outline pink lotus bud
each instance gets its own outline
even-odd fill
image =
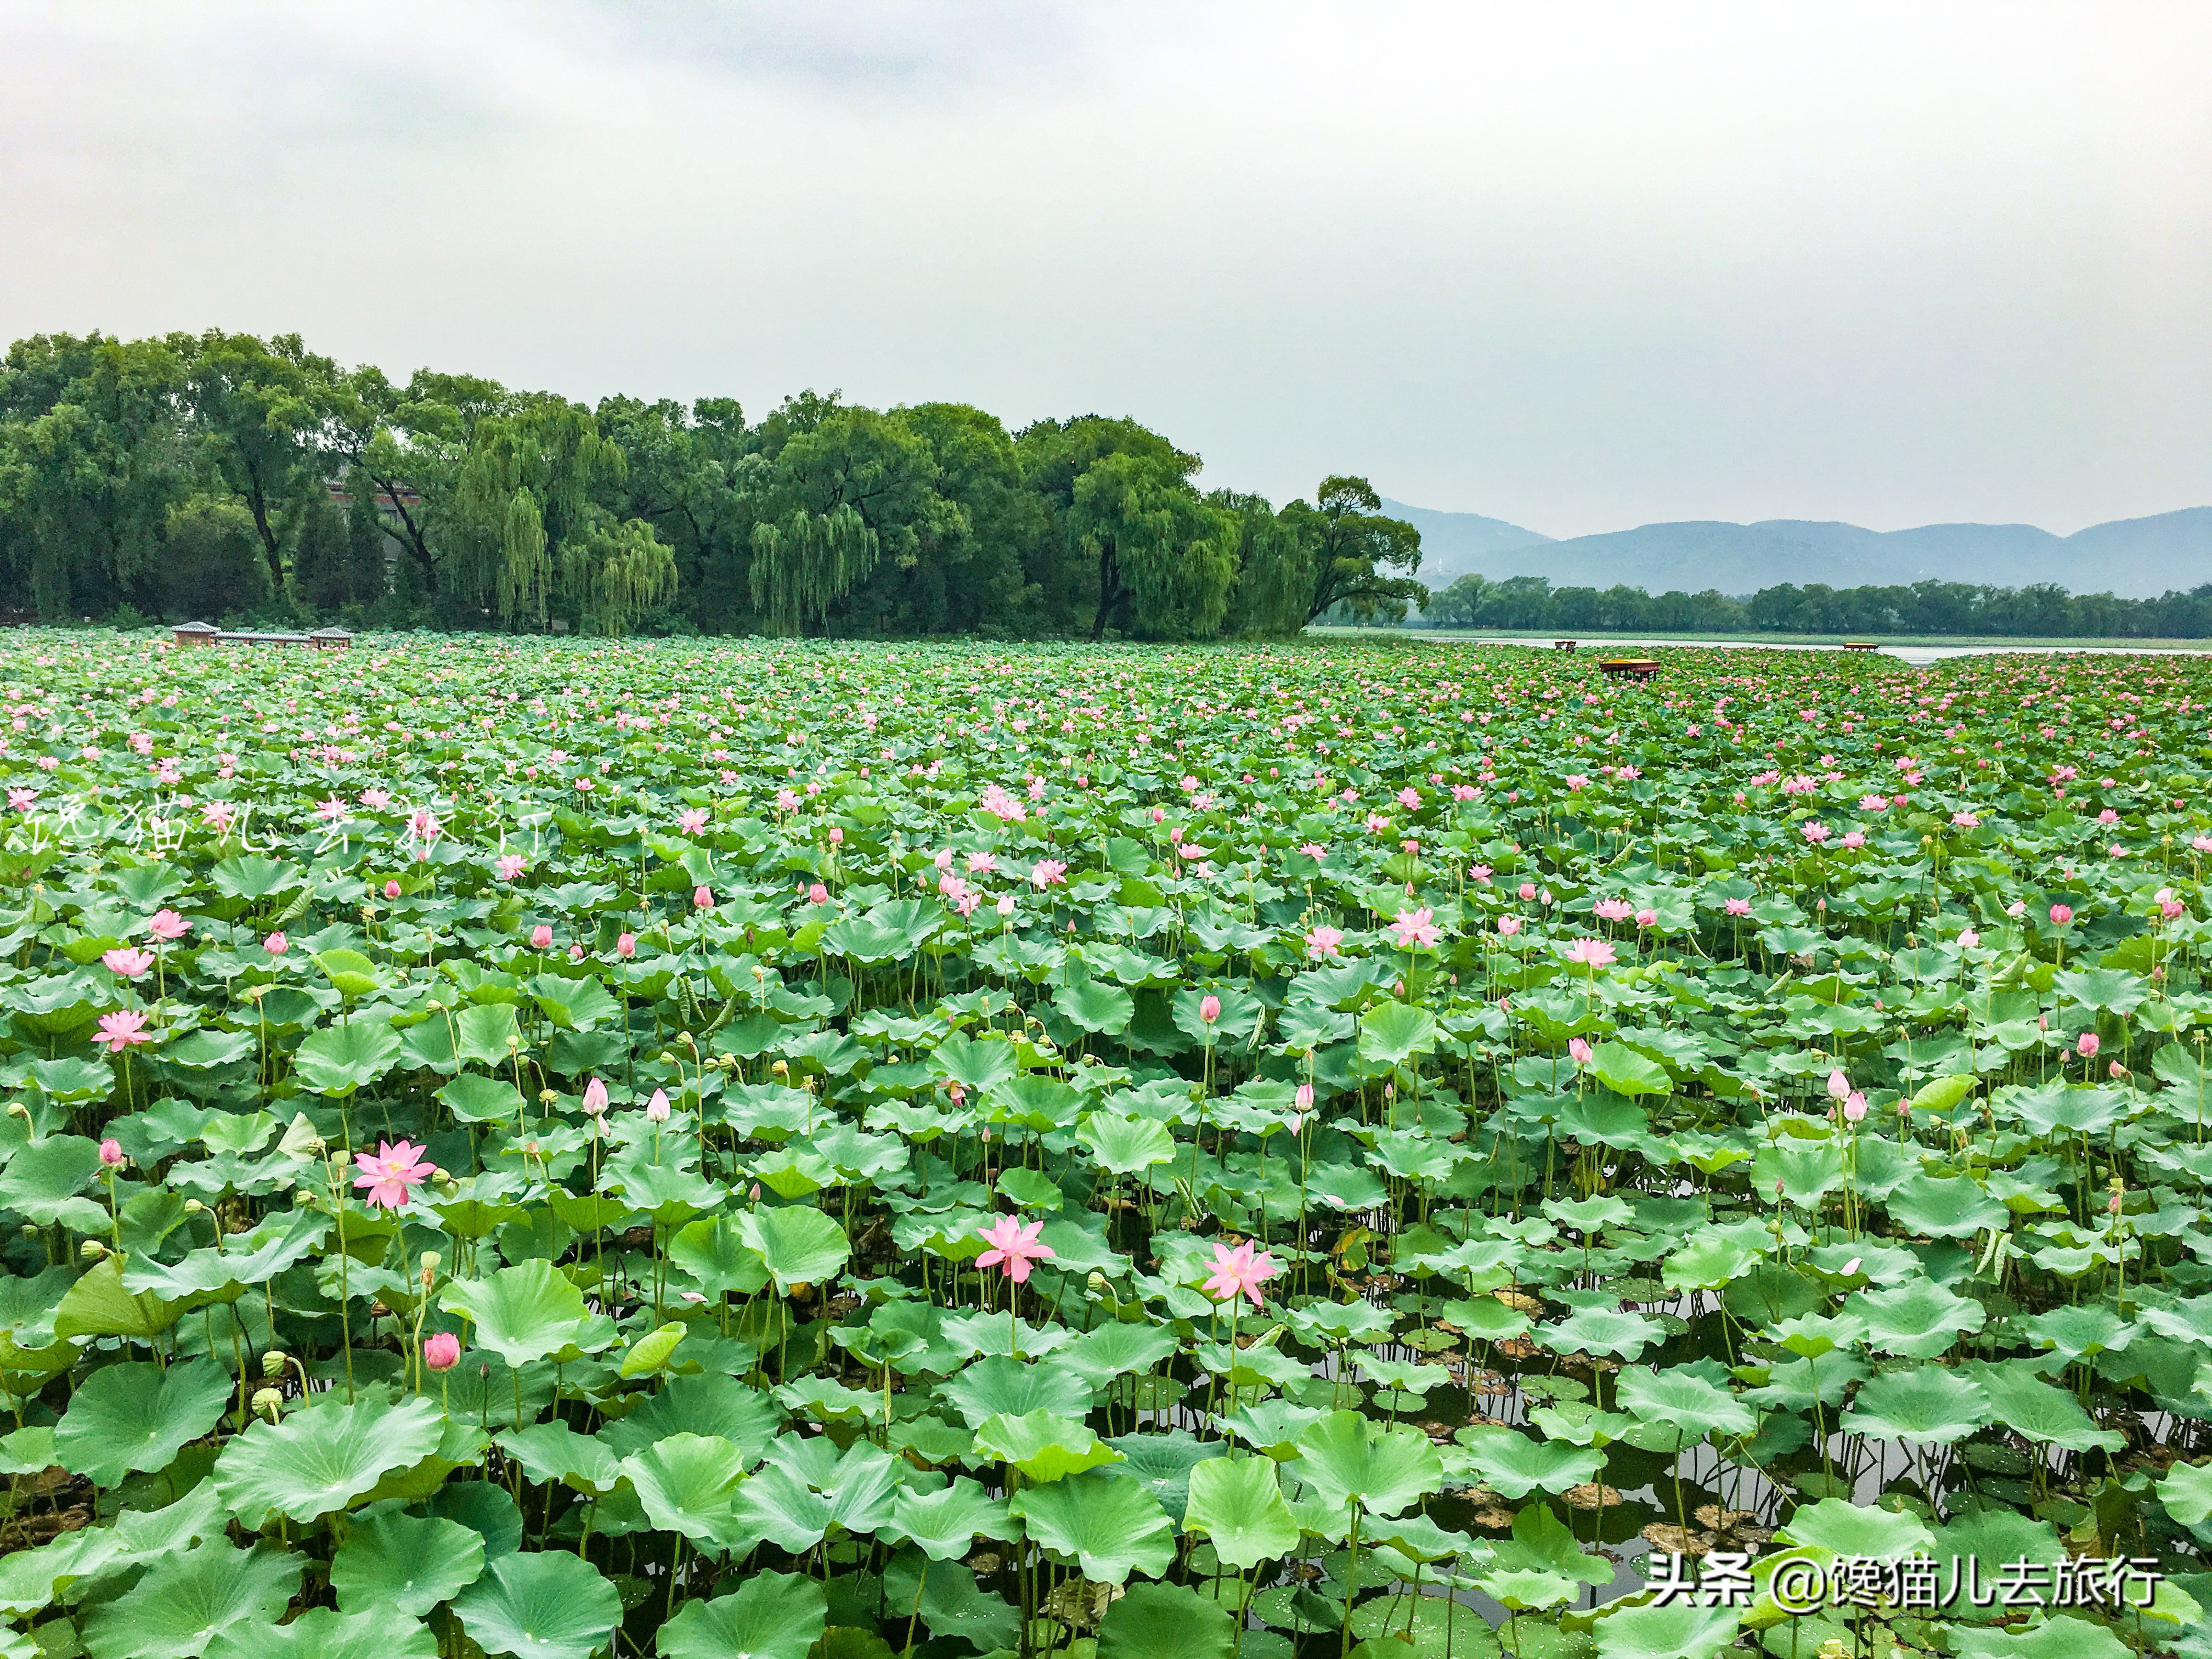
[[[1826,1085],[1827,1092],[1832,1099],[1841,1101],[1851,1091],[1846,1074],[1839,1068],[1832,1070]]]
[[[1962,950],[1970,950],[1978,947],[1981,940],[1978,933],[1972,928],[1962,929],[1956,941],[1959,948]]]
[[[1520,898],[1525,901],[1534,899],[1537,890],[1534,883],[1523,881],[1519,886],[1518,892]]]
[[[581,1108],[586,1114],[596,1115],[604,1113],[609,1106],[609,1093],[604,1083],[595,1076],[589,1079],[582,1097]]]
[[[263,947],[266,953],[273,957],[283,957],[289,950],[289,942],[284,933],[280,930],[272,932],[263,940]]]
[[[1311,1110],[1314,1103],[1315,1092],[1311,1083],[1299,1085],[1294,1098],[1296,1109],[1302,1114]]]
[[[2076,1044],[2077,1052],[2085,1060],[2094,1059],[2099,1051],[2101,1041],[2096,1033],[2085,1031],[2080,1036]]]
[[[829,900],[830,893],[825,884],[817,882],[809,888],[807,893],[807,899],[810,903],[817,904],[824,903]]]
[[[459,1363],[461,1351],[458,1337],[451,1333],[436,1333],[425,1340],[422,1351],[424,1363],[431,1371],[442,1373],[452,1369]]]
[[[1218,997],[1209,994],[1201,1000],[1199,1011],[1202,1023],[1212,1024],[1218,1020],[1222,1011]]]
[[[2070,923],[2075,914],[2069,906],[2063,904],[2054,904],[2050,908],[2049,915],[2051,921],[2056,926],[2063,927]]]
[[[578,943],[572,943],[568,949],[569,958],[572,962],[580,961],[583,958],[585,953],[582,945]]]
[[[703,884],[695,888],[692,898],[696,908],[702,911],[713,908],[714,899],[710,889]]]
[[[656,1088],[647,1106],[646,1115],[648,1120],[656,1123],[667,1121],[671,1115],[671,1109],[668,1098],[663,1090]]]
[[[1634,920],[1638,927],[1648,928],[1655,927],[1658,919],[1656,910],[1648,908],[1636,912]]]
[[[844,833],[842,827],[832,825],[828,831],[828,839],[831,845],[841,845],[844,839]]]
[[[1594,1053],[1590,1044],[1584,1038],[1574,1037],[1568,1043],[1568,1050],[1571,1061],[1578,1066],[1589,1064]]]
[[[112,1138],[106,1138],[99,1144],[98,1155],[100,1164],[111,1169],[121,1166],[125,1161],[125,1155],[119,1141]]]
[[[384,885],[382,891],[385,898],[388,901],[397,900],[402,896],[402,890],[395,879],[388,879]]]
[[[1863,1120],[1868,1114],[1868,1103],[1863,1092],[1853,1091],[1845,1097],[1843,1103],[1843,1115],[1847,1121],[1856,1123]]]
[[[617,954],[623,959],[634,958],[636,952],[636,939],[634,933],[625,932],[619,935],[617,944]]]
[[[552,932],[549,925],[540,923],[533,928],[530,936],[530,943],[535,949],[544,950],[552,944]]]

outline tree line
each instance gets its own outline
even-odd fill
[[[1294,632],[1323,614],[1395,620],[1424,602],[1419,532],[1385,514],[1365,479],[1332,476],[1307,502],[1196,487],[1200,459],[1132,419],[1086,415],[1009,429],[984,410],[945,402],[874,410],[808,391],[750,422],[735,399],[575,402],[475,376],[420,370],[401,385],[373,366],[343,368],[287,334],[266,339],[214,331],[139,339],[46,334],[15,342],[0,367],[0,611],[40,619],[338,620],[360,625],[780,635],[965,633],[1171,639]]]
[[[2074,594],[2054,583],[2014,588],[1932,580],[1905,585],[1835,588],[1821,584],[1775,585],[1743,599],[1713,591],[1650,594],[1638,587],[1553,586],[1546,577],[1522,576],[1494,581],[1468,574],[1432,594],[1415,620],[1425,626],[1571,633],[1579,631],[1684,634],[1761,632],[1862,635],[1981,635],[2003,636],[2150,638],[2212,638],[2212,583],[2148,599],[2120,599],[2110,593]]]

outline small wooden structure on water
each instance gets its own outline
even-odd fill
[[[1648,658],[1616,658],[1601,659],[1599,665],[1602,672],[1608,678],[1647,680],[1656,675],[1662,665],[1656,659]]]
[[[353,636],[348,629],[331,628],[304,634],[253,631],[225,631],[198,621],[178,625],[173,630],[173,643],[181,647],[295,647],[328,650],[349,650]]]

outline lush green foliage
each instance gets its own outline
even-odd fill
[[[735,402],[604,400],[596,410],[474,378],[420,371],[401,387],[373,368],[345,369],[288,336],[268,341],[216,332],[136,341],[43,336],[16,342],[0,367],[0,605],[53,622],[90,617],[324,617],[366,624],[586,633],[1089,635],[1170,640],[1293,633],[1324,611],[1393,615],[1420,599],[1419,533],[1388,517],[1364,479],[1326,478],[1312,507],[1194,487],[1200,461],[1130,419],[1045,420],[1010,435],[995,417],[965,404],[927,404],[878,412],[806,392],[750,426]]]
[[[2203,866],[2212,672],[2197,663],[1975,659],[1928,673],[1830,656],[1678,653],[1649,685],[1608,684],[1582,658],[1500,648],[1048,649],[366,641],[344,656],[176,652],[121,636],[18,633],[6,650],[0,1152],[0,1383],[7,1389],[6,1655],[769,1655],[776,1659],[1059,1652],[1077,1659],[1617,1656],[1889,1650],[2084,1655],[2202,1644],[2195,1595],[2212,1522]],[[1883,1559],[1981,1572],[2075,1557],[2152,1557],[2170,1579],[2148,1610],[1904,1606],[1878,1593]],[[1643,1550],[1762,1552],[1744,1607],[1641,1606],[1620,1565]],[[1794,1617],[1769,1594],[1776,1561],[1872,1562],[1867,1601]]]
[[[2109,592],[2071,594],[2053,583],[2013,588],[1929,580],[1906,586],[1836,588],[1820,583],[1777,585],[1741,599],[1714,591],[1650,594],[1639,587],[1553,587],[1542,577],[1516,577],[1497,581],[1468,574],[1434,592],[1419,615],[1422,623],[1440,627],[1735,634],[1743,631],[1893,635],[1960,634],[2069,638],[2212,638],[2212,582],[2152,599],[2122,599]]]

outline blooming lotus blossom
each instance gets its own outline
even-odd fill
[[[106,951],[101,957],[102,963],[112,972],[124,978],[133,980],[142,977],[155,966],[155,959],[152,953],[139,948],[123,947]]]
[[[130,1046],[151,1042],[151,1035],[143,1030],[148,1017],[143,1010],[124,1010],[100,1016],[98,1033],[92,1041],[109,1044],[111,1054],[121,1054]]]
[[[391,797],[385,790],[376,787],[363,789],[357,798],[359,803],[374,810],[380,810],[389,804]]]
[[[1029,880],[1041,891],[1054,884],[1066,884],[1067,866],[1063,861],[1052,859],[1044,859],[1037,861],[1030,872]]]
[[[403,1139],[398,1143],[380,1142],[376,1154],[360,1154],[356,1158],[355,1188],[366,1190],[364,1201],[370,1206],[397,1209],[410,1200],[413,1188],[424,1183],[437,1171],[423,1157],[426,1147]]]
[[[1233,1301],[1239,1294],[1248,1297],[1255,1308],[1265,1306],[1260,1287],[1280,1270],[1270,1252],[1256,1251],[1251,1241],[1243,1242],[1233,1251],[1217,1243],[1210,1274],[1203,1286],[1217,1301]]]
[[[2094,1031],[2084,1031],[2078,1038],[2075,1045],[2077,1052],[2085,1060],[2094,1059],[2100,1048],[2100,1039]]]
[[[459,1338],[454,1334],[443,1332],[432,1334],[424,1340],[422,1352],[424,1364],[433,1372],[443,1373],[451,1370],[458,1364],[461,1352]]]
[[[1970,950],[1977,947],[1980,943],[1980,937],[1976,931],[1970,927],[1961,930],[1957,938],[1956,944],[1960,950]]]
[[[1594,969],[1611,965],[1617,960],[1614,947],[1607,941],[1583,937],[1574,941],[1566,952],[1567,960]]]
[[[705,808],[691,808],[680,812],[678,820],[680,830],[685,835],[698,835],[706,828],[709,817],[709,810]]]
[[[1724,902],[1724,911],[1730,916],[1740,917],[1748,915],[1752,908],[1749,901],[1741,897],[1729,897]]]
[[[1055,1250],[1040,1241],[1042,1220],[1032,1222],[1024,1229],[1018,1217],[1010,1215],[1000,1218],[992,1228],[979,1231],[979,1236],[991,1247],[975,1259],[978,1268],[1000,1266],[1004,1275],[1018,1285],[1025,1283],[1030,1273],[1032,1261],[1054,1257]]]
[[[1633,907],[1628,901],[1616,897],[1599,901],[1592,906],[1594,914],[1602,920],[1617,921],[1628,919],[1632,914]]]
[[[173,910],[166,908],[157,911],[148,923],[149,932],[157,940],[167,942],[182,938],[191,930],[192,924]]]
[[[1432,909],[1428,907],[1420,907],[1401,914],[1390,924],[1396,936],[1395,942],[1400,948],[1433,948],[1442,939],[1442,930],[1434,924]]]
[[[1340,948],[1343,936],[1340,930],[1325,926],[1317,926],[1308,933],[1304,940],[1307,954],[1311,960],[1322,960],[1340,955]]]
[[[510,854],[499,856],[495,863],[499,879],[511,882],[518,878],[527,867],[527,859],[520,854]]]
[[[1569,1039],[1568,1052],[1571,1060],[1577,1067],[1589,1064],[1594,1052],[1591,1045],[1583,1038],[1577,1036]]]
[[[1514,915],[1508,915],[1498,917],[1496,925],[1496,931],[1502,937],[1513,937],[1522,931],[1523,925],[1522,919]]]
[[[2053,925],[2062,927],[2070,924],[2075,914],[2071,908],[2063,903],[2051,905],[2049,911],[2049,918]]]

